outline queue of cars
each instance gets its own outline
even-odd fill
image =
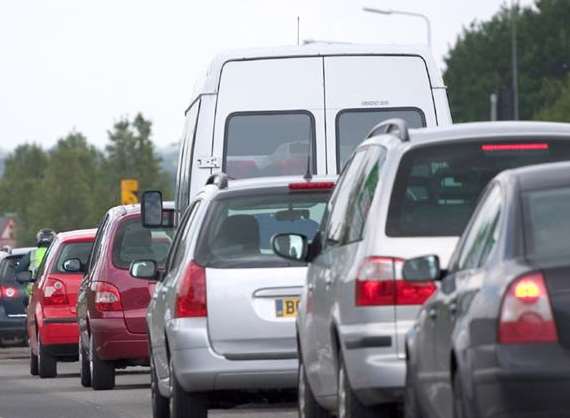
[[[240,404],[261,393],[297,393],[300,418],[430,417],[457,418],[563,416],[570,405],[556,385],[568,380],[564,328],[568,312],[565,306],[566,219],[559,214],[570,212],[568,165],[561,163],[520,169],[525,166],[570,161],[570,125],[550,123],[479,123],[451,125],[444,85],[428,54],[418,49],[313,44],[299,48],[236,52],[216,58],[187,110],[185,131],[180,150],[175,204],[164,204],[159,192],[146,192],[141,205],[110,208],[96,230],[59,233],[36,277],[27,316],[32,374],[53,378],[58,360],[79,360],[81,383],[96,390],[113,389],[116,369],[137,365],[150,366],[153,417],[158,418],[205,418],[209,409]],[[80,237],[85,241],[81,251],[71,249]]]

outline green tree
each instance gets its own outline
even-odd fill
[[[490,111],[489,98],[492,93],[504,93],[508,98],[512,94],[511,45],[511,11],[503,7],[493,18],[486,22],[472,24],[464,30],[446,58],[446,70],[444,76],[449,89],[449,97],[454,121],[459,122],[489,119]],[[559,98],[561,93],[560,85],[570,70],[570,3],[566,0],[538,0],[533,8],[526,8],[517,13],[517,21],[519,48],[519,81],[520,111],[521,119],[531,119]]]
[[[26,144],[17,147],[6,160],[4,173],[0,183],[0,209],[3,213],[12,212],[18,214],[18,239],[21,244],[33,244],[37,230],[33,230],[34,218],[31,208],[31,203],[38,198],[41,188],[41,184],[44,178],[48,163],[48,155],[41,147],[35,144]]]
[[[168,174],[161,169],[161,160],[157,155],[151,138],[152,132],[152,122],[145,119],[140,113],[131,121],[125,117],[116,123],[112,130],[108,132],[109,142],[106,148],[106,166],[108,190],[113,190],[109,195],[111,199],[110,204],[120,204],[120,180],[124,178],[131,178],[138,179],[140,191],[155,189],[163,190],[167,197],[170,193],[170,184]]]
[[[35,230],[42,228],[51,228],[57,231],[62,231],[92,227],[96,225],[101,215],[101,210],[97,210],[100,197],[95,191],[102,189],[97,183],[101,181],[103,155],[96,148],[88,144],[87,140],[81,133],[73,132],[58,141],[55,147],[50,151],[47,167],[36,199],[30,203],[30,209],[32,213],[32,225]]]
[[[536,119],[546,121],[570,122],[570,77],[568,77],[565,84],[563,84],[561,91],[560,96],[552,105],[537,115]]]

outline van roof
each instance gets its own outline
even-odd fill
[[[255,48],[230,50],[217,55],[212,61],[206,73],[196,82],[193,94],[192,101],[200,94],[217,94],[221,74],[223,67],[227,62],[234,61],[302,57],[336,56],[349,55],[403,55],[418,56],[423,59],[429,72],[432,88],[445,88],[441,73],[434,61],[431,53],[427,47],[416,45],[397,45],[363,44],[333,43],[325,42],[313,42],[298,46],[282,46],[267,48]]]

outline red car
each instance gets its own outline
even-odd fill
[[[79,336],[79,330],[76,318],[76,307],[77,297],[83,275],[82,271],[86,265],[95,239],[96,229],[90,229],[59,233],[46,254],[43,262],[37,274],[37,279],[32,288],[31,296],[27,311],[27,331],[31,349],[30,364],[30,373],[44,378],[57,376],[57,361],[77,361],[78,356],[77,343]]]
[[[156,261],[159,265],[165,262],[172,241],[171,236],[174,231],[170,228],[146,229],[142,227],[140,205],[117,206],[109,210],[100,225],[77,303],[77,314],[80,330],[79,349],[81,382],[83,386],[92,386],[94,390],[112,389],[115,384],[115,369],[149,364],[148,339],[145,315],[154,287],[154,283],[136,279],[128,273],[132,261],[144,259]]]

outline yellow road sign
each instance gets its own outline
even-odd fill
[[[134,179],[121,179],[121,204],[126,205],[131,204],[135,204],[139,203],[138,191],[139,189],[139,184],[138,180]]]

